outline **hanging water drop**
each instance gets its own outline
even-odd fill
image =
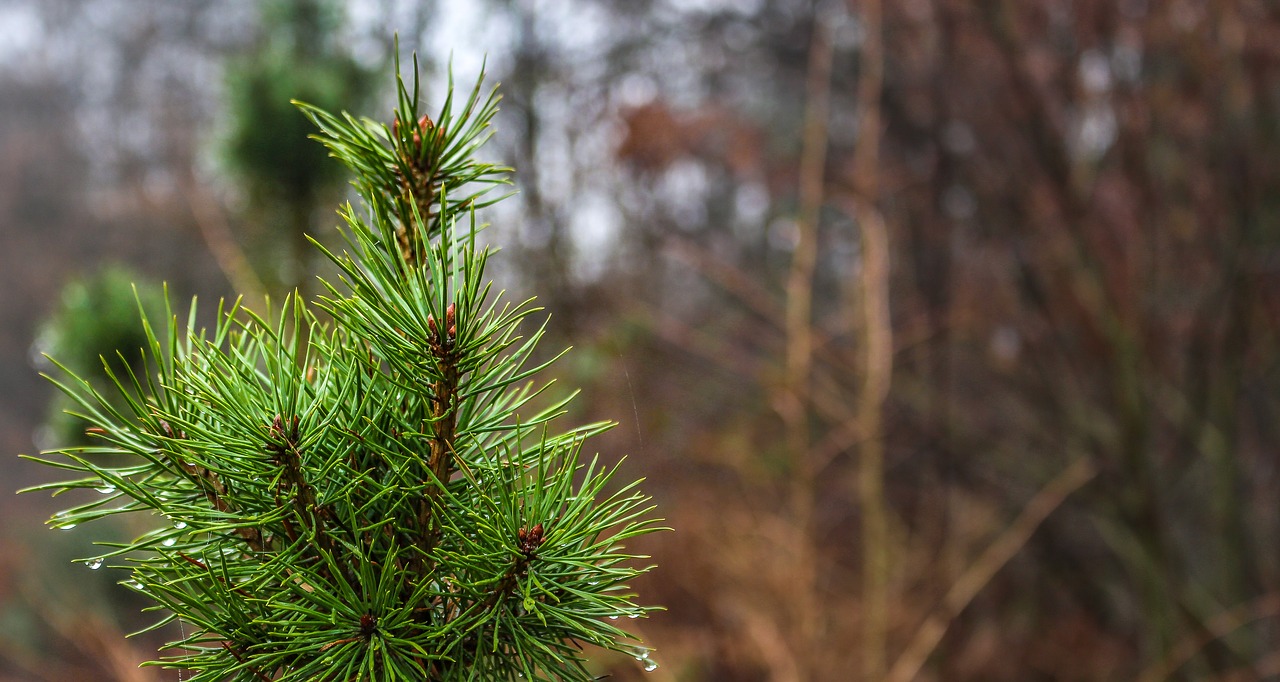
[[[163,546],[168,547],[172,547],[176,542],[176,538],[166,538],[162,543]]]
[[[117,489],[114,485],[108,484],[101,487],[96,488],[97,492],[104,495],[108,495],[117,492]]]
[[[630,613],[632,614],[628,614],[628,618],[631,619],[636,619],[638,618],[640,614],[638,613]]]
[[[173,527],[180,530],[184,529],[188,526],[185,522],[181,521],[176,521],[178,522],[174,522]]]
[[[658,663],[650,659],[647,658],[642,660],[643,666],[644,671],[651,672],[658,667]]]
[[[104,558],[96,558],[91,560],[87,560],[83,563],[91,570],[98,570],[103,566],[104,562]]]
[[[609,618],[611,620],[616,620],[620,617],[617,615],[610,615]]]

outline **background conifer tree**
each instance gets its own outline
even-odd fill
[[[323,148],[305,139],[311,128],[305,117],[288,102],[293,97],[324,109],[359,108],[373,95],[374,74],[354,60],[339,38],[342,9],[331,0],[265,0],[261,4],[263,37],[250,53],[230,62],[226,80],[225,112],[229,120],[227,130],[217,149],[229,174],[243,195],[251,228],[245,236],[250,241],[249,257],[258,279],[267,284],[268,292],[306,290],[311,252],[306,235],[312,230],[319,207],[339,196],[345,176],[340,166],[326,162]]]
[[[59,362],[73,372],[100,387],[110,385],[100,358],[105,355],[110,361],[131,363],[135,370],[141,369],[136,350],[145,344],[145,335],[137,323],[138,306],[149,314],[158,316],[164,312],[164,295],[160,285],[144,278],[128,267],[114,264],[72,281],[63,287],[57,308],[43,322],[32,349],[42,369],[52,368],[46,357],[57,357]],[[39,440],[67,445],[88,443],[82,420],[69,413],[76,404],[67,396],[59,394],[51,402]],[[124,408],[122,401],[117,399],[116,404]]]
[[[50,523],[63,529],[107,516],[137,512],[156,516],[156,528],[127,544],[104,544],[104,554],[84,560],[94,570],[109,562],[131,571],[125,584],[155,601],[163,625],[177,620],[182,632],[176,655],[156,663],[192,672],[189,680],[333,680],[587,679],[584,644],[628,652],[650,669],[655,665],[619,624],[653,609],[635,603],[627,584],[643,570],[622,543],[658,529],[636,484],[611,486],[616,469],[582,453],[584,440],[610,427],[606,422],[559,429],[555,421],[571,397],[548,397],[532,357],[542,331],[523,329],[538,309],[493,291],[484,273],[490,251],[480,243],[475,211],[498,200],[488,192],[505,182],[507,169],[475,160],[476,151],[488,137],[498,98],[477,84],[463,99],[450,93],[433,118],[421,114],[416,74],[410,86],[398,80],[398,103],[391,125],[298,104],[321,131],[317,138],[352,171],[367,210],[343,209],[345,249],[319,248],[342,272],[315,304],[330,322],[296,296],[267,316],[231,304],[220,309],[212,331],[197,328],[194,310],[184,319],[142,315],[144,371],[104,361],[118,397],[109,397],[70,369],[54,381],[77,405],[97,443],[57,450],[38,460],[73,473],[75,479],[41,486],[36,490],[96,489],[98,498],[55,515]]]

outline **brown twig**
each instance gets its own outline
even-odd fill
[[[696,270],[699,274],[728,292],[762,319],[775,323],[783,318],[783,305],[774,293],[760,283],[760,278],[748,273],[736,265],[716,257],[705,248],[690,240],[677,235],[669,235],[664,238],[665,250],[677,259]]]
[[[908,682],[915,678],[955,618],[964,610],[1005,564],[1021,550],[1040,526],[1069,496],[1094,478],[1097,472],[1093,464],[1086,457],[1080,457],[1048,483],[1029,501],[1009,528],[993,541],[981,555],[968,566],[952,584],[939,606],[928,616],[902,654],[895,662],[885,679],[891,682]]]
[[[157,676],[149,670],[140,666],[146,657],[128,644],[117,626],[94,613],[80,609],[73,612],[67,610],[70,604],[54,604],[52,609],[38,608],[33,610],[51,629],[99,666],[99,671],[120,682],[154,682]]]
[[[862,678],[868,680],[884,680],[888,632],[889,543],[884,482],[884,445],[883,406],[889,391],[893,362],[892,330],[889,309],[889,239],[884,220],[876,206],[879,189],[880,106],[883,75],[882,8],[879,0],[850,1],[850,10],[858,13],[865,35],[860,56],[856,106],[859,135],[853,151],[851,212],[862,232],[860,302],[864,380],[860,392],[856,419],[861,440],[857,486],[862,514],[863,579],[862,600],[863,615]]]
[[[1169,678],[1206,646],[1215,640],[1223,638],[1240,629],[1249,623],[1271,617],[1280,616],[1280,592],[1273,592],[1254,600],[1223,612],[1204,623],[1203,629],[1184,638],[1172,647],[1168,655],[1148,666],[1138,678],[1139,682],[1160,682]]]
[[[801,672],[804,666],[792,650],[785,645],[785,637],[774,620],[745,605],[742,600],[724,600],[720,610],[735,621],[735,627],[749,643],[769,671],[769,679],[775,682],[800,682],[805,679]]]
[[[181,189],[197,226],[212,256],[229,282],[245,299],[260,302],[264,300],[267,290],[238,243],[227,219],[218,203],[193,178],[187,177],[181,184]]]
[[[157,454],[168,459],[183,472],[187,474],[188,478],[200,489],[209,503],[220,512],[229,514],[233,511],[226,499],[228,490],[218,474],[203,466],[188,462],[175,450],[163,449]],[[254,552],[264,551],[264,539],[261,529],[247,526],[236,527],[236,532]],[[172,442],[187,439],[186,433],[180,430],[175,431],[166,420],[159,420],[160,435]]]
[[[791,505],[797,532],[805,539],[795,557],[796,592],[794,616],[797,631],[796,654],[802,666],[812,666],[821,630],[813,524],[815,485],[810,450],[813,357],[814,353],[813,288],[818,247],[818,224],[824,197],[824,182],[827,153],[831,70],[833,47],[828,23],[820,16],[815,19],[809,56],[804,127],[799,172],[799,214],[797,222],[797,238],[785,290],[785,356],[783,389],[774,400],[785,426],[788,449],[795,466],[791,476]]]
[[[253,666],[248,666],[247,661],[238,650],[229,643],[225,641],[220,644],[228,652],[239,662],[244,665],[260,679],[266,682],[271,682],[271,678],[265,674],[259,669]]]

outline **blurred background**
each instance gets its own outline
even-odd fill
[[[545,350],[575,345],[555,374],[586,392],[573,418],[615,418],[622,423],[595,446],[645,483],[675,531],[635,543],[661,567],[635,587],[669,611],[633,624],[657,650],[658,670],[604,657],[594,665],[615,680],[1232,680],[1280,680],[1280,6],[1259,0],[849,0],[334,0],[0,0],[0,548],[0,680],[180,680],[180,675],[136,667],[176,632],[121,637],[154,621],[113,572],[72,562],[93,553],[88,542],[137,533],[125,524],[57,533],[41,522],[67,501],[11,492],[57,475],[14,456],[83,437],[40,373],[45,351],[90,374],[100,355],[138,347],[133,283],[145,308],[199,295],[208,314],[221,296],[315,292],[324,266],[305,248],[304,232],[331,241],[346,183],[287,99],[389,117],[393,36],[419,56],[433,111],[450,61],[460,83],[487,69],[506,97],[489,157],[515,166],[518,195],[489,213],[501,286],[537,296],[554,317]]]

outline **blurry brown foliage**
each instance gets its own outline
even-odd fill
[[[744,108],[713,97],[687,112],[657,99],[628,111],[620,153],[640,184],[683,162],[701,164],[711,196],[751,177],[768,189],[770,211],[747,228],[711,218],[693,225],[663,215],[660,179],[643,205],[669,256],[699,274],[707,289],[681,285],[649,303],[664,368],[684,355],[692,368],[720,368],[718,384],[661,385],[660,396],[678,407],[665,426],[685,457],[673,459],[672,524],[683,531],[659,555],[677,609],[665,626],[690,621],[676,641],[693,643],[723,632],[702,672],[709,679],[840,679],[866,666],[866,594],[865,493],[857,477],[869,445],[854,416],[866,372],[862,277],[869,246],[864,228],[882,216],[892,245],[893,384],[883,417],[891,576],[887,652],[891,677],[953,680],[1266,679],[1278,674],[1268,654],[1278,645],[1274,610],[1214,627],[1224,613],[1270,602],[1280,586],[1277,561],[1276,374],[1277,123],[1280,16],[1267,4],[1244,2],[919,2],[885,3],[883,22],[867,21],[873,3],[850,2],[848,17],[826,5],[791,26],[810,37],[828,21],[857,36],[837,43],[830,87],[831,116],[814,288],[812,395],[805,400],[808,451],[788,445],[788,338],[789,269],[803,248],[802,117],[722,120],[717,112]],[[752,80],[762,100],[811,102],[800,44],[753,43],[775,67]],[[876,128],[865,130],[859,84],[884,59]],[[744,20],[762,35],[786,30],[726,13],[697,28],[709,43],[723,22]],[[879,138],[870,194],[856,162],[858,145]],[[806,588],[821,607],[817,628],[795,619]],[[787,484],[816,460],[819,469],[808,492]],[[736,55],[720,62],[724,72],[752,59]],[[785,3],[767,3],[760,14],[785,13]],[[813,506],[810,530],[796,496]],[[716,135],[745,147],[726,154]],[[793,557],[811,557],[815,567],[795,566]]]

